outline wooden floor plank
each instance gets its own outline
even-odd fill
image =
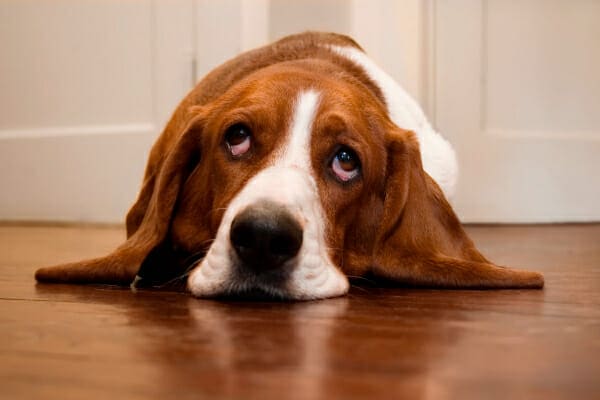
[[[0,226],[0,397],[60,399],[153,398],[345,399],[364,398],[504,399],[508,398],[547,399],[600,399],[600,224],[544,226],[472,226],[467,229],[483,252],[498,263],[543,271],[546,277],[545,290],[451,291],[380,287],[361,281],[355,281],[348,297],[303,303],[196,300],[183,293],[144,291],[133,293],[127,289],[101,286],[35,285],[32,272],[40,266],[104,254],[119,244],[125,235],[121,228]]]

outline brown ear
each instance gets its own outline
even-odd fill
[[[439,187],[423,169],[417,139],[413,133],[394,128],[387,137],[388,147],[388,156],[386,192],[384,203],[384,217],[374,254],[373,273],[381,277],[404,283],[422,286],[458,288],[542,288],[544,283],[543,277],[540,273],[511,269],[495,265],[486,259],[475,247],[471,239],[467,236],[454,212]]]
[[[39,269],[34,277],[41,282],[105,283],[114,284],[128,284],[133,281],[140,267],[148,255],[164,241],[168,233],[172,216],[180,190],[200,157],[200,138],[205,114],[199,108],[193,108],[190,113],[189,122],[178,136],[166,130],[152,150],[144,184],[138,200],[128,215],[128,239],[111,254],[104,257]],[[167,135],[172,135],[173,144],[166,147],[163,139]],[[159,146],[166,150],[166,155],[160,155],[156,150]],[[160,157],[161,161],[153,161],[152,157]],[[151,166],[156,166],[156,171],[151,170]]]
[[[200,116],[203,112],[201,107],[192,107],[186,110],[184,107],[180,107],[176,111],[168,123],[164,131],[153,145],[150,153],[145,171],[141,190],[136,201],[127,213],[126,220],[126,226],[127,238],[133,235],[139,228],[144,218],[153,195],[157,179],[168,156],[172,151],[181,133],[190,129],[198,124]]]
[[[127,213],[126,220],[126,230],[127,238],[131,237],[139,228],[142,223],[152,197],[154,190],[158,173],[160,172],[163,160],[156,160],[156,158],[151,155],[145,172],[141,190],[136,201]]]

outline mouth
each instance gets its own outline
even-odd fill
[[[314,265],[299,263],[291,267],[256,274],[243,267],[225,262],[218,264],[207,256],[192,272],[188,278],[187,289],[194,297],[241,300],[276,301],[301,301],[321,299],[345,295],[349,288],[349,282],[343,273],[331,265],[318,264]]]
[[[226,296],[239,296],[240,298],[255,299],[261,299],[288,300],[291,298],[288,286],[293,272],[296,267],[296,263],[292,261],[287,262],[275,269],[257,269],[256,265],[249,266],[242,263],[237,259],[231,270],[232,274],[232,278],[227,288]]]
[[[252,288],[246,288],[234,290],[214,296],[213,298],[218,300],[237,301],[255,301],[259,302],[263,301],[268,302],[290,302],[294,300],[283,292],[275,289],[266,289],[256,287]]]

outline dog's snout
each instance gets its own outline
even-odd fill
[[[302,244],[303,236],[303,231],[301,226],[285,207],[269,202],[264,202],[247,208],[238,214],[232,222],[230,233],[230,241],[238,256],[245,265],[258,271],[274,269],[296,256]]]

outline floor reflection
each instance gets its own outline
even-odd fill
[[[201,300],[179,293],[141,291],[137,293],[107,288],[73,286],[37,285],[36,292],[39,297],[107,305],[126,318],[134,340],[127,344],[144,364],[155,366],[155,372],[147,383],[152,393],[170,393],[202,394],[212,397],[264,397],[265,392],[274,398],[326,398],[333,394],[347,398],[364,395],[375,396],[404,395],[414,399],[423,398],[435,393],[444,393],[448,387],[435,379],[442,361],[446,376],[453,376],[446,370],[453,362],[460,368],[460,355],[450,350],[459,343],[465,332],[473,333],[473,320],[482,317],[473,313],[473,303],[486,312],[484,319],[488,319],[489,312],[512,306],[510,302],[519,292],[487,291],[450,291],[444,292],[412,289],[356,288],[346,297],[310,302],[275,302],[232,300]],[[453,360],[448,360],[447,354],[452,354]]]

